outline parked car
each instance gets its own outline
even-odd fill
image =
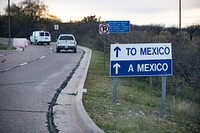
[[[50,45],[51,40],[51,36],[49,32],[47,31],[33,31],[31,36],[30,37],[30,43],[33,44],[37,44],[35,45],[40,44],[47,43],[45,44]]]
[[[56,47],[56,52],[59,53],[61,49],[62,51],[62,49],[65,50],[73,50],[74,53],[78,52],[77,51],[77,43],[75,38],[73,34],[63,34],[59,35],[59,36],[57,40]]]

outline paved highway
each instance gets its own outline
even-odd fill
[[[38,133],[49,132],[48,128],[47,119],[48,110],[49,104],[54,96],[57,90],[66,78],[76,66],[78,62],[83,54],[83,50],[78,49],[77,53],[67,52],[55,53],[55,44],[51,43],[51,46],[43,45],[30,45],[23,52],[11,51],[0,51],[0,110],[0,132],[13,133],[24,133],[31,132]],[[74,132],[79,132],[75,130]]]

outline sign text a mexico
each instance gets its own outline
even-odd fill
[[[110,76],[113,77],[117,77],[136,76],[167,76],[172,75],[172,53],[171,44],[169,43],[149,43],[145,44],[111,44],[110,59]]]

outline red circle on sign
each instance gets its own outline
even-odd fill
[[[108,24],[100,24],[99,31],[101,34],[109,34],[110,30],[110,28]]]

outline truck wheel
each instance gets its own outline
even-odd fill
[[[56,53],[59,53],[60,51],[60,49],[58,48],[56,48]]]
[[[74,48],[74,53],[77,53],[77,48]]]

